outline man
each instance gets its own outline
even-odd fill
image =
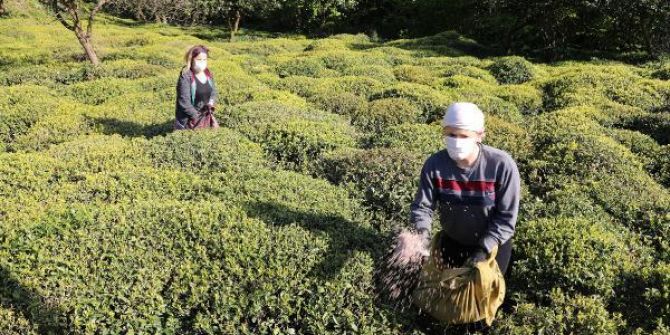
[[[518,170],[515,162],[508,153],[481,143],[484,136],[484,114],[475,104],[463,102],[451,104],[447,109],[442,122],[444,141],[447,148],[434,154],[426,160],[421,172],[419,189],[411,206],[410,220],[424,239],[424,245],[427,249],[430,245],[432,217],[434,211],[439,203],[440,222],[443,230],[442,239],[442,256],[447,266],[454,267],[468,266],[486,259],[494,248],[498,248],[496,259],[502,273],[507,273],[512,251],[512,236],[514,235],[520,197],[520,179]]]

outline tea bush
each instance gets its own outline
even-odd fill
[[[632,115],[621,118],[618,126],[644,133],[652,137],[660,144],[665,145],[670,144],[670,113],[650,113],[646,114]]]
[[[304,169],[322,154],[328,151],[343,147],[351,147],[356,145],[356,132],[349,124],[347,120],[337,115],[306,109],[302,109],[270,102],[260,102],[244,104],[226,111],[220,122],[228,127],[235,128],[255,142],[259,143],[273,160],[280,162],[291,168]]]
[[[503,84],[521,84],[531,80],[534,78],[533,64],[521,57],[515,56],[505,57],[496,59],[488,68],[488,69],[499,82]]]
[[[547,294],[549,288],[559,288],[566,292],[601,296],[607,299],[613,297],[613,292],[624,272],[629,271],[649,258],[649,251],[642,248],[633,235],[627,234],[613,223],[592,218],[559,218],[555,219],[544,219],[527,222],[520,226],[515,242],[516,249],[520,258],[514,263],[516,281],[528,294],[541,296]]]
[[[559,290],[553,290],[551,294],[551,303],[547,306],[537,306],[528,302],[517,306],[513,314],[505,316],[494,328],[492,334],[513,334],[528,335],[541,333],[548,334],[588,334],[593,335],[620,334],[619,330],[625,325],[620,314],[613,314],[608,311],[605,304],[596,296],[589,296],[577,295],[573,297],[565,294]]]
[[[363,203],[372,211],[380,215],[379,219],[381,223],[386,219],[403,223],[407,221],[409,216],[409,207],[418,186],[418,174],[425,158],[421,155],[397,148],[378,148],[369,150],[345,150],[337,151],[323,158],[320,172],[325,178],[338,185],[343,185],[353,189],[356,195],[363,199]],[[392,227],[386,226],[382,227],[386,230]]]
[[[74,36],[36,7],[37,19],[21,14],[0,19],[0,334],[222,334],[430,334],[412,310],[398,311],[377,296],[373,277],[393,229],[406,225],[422,162],[443,148],[440,122],[447,106],[454,101],[473,101],[487,114],[484,143],[510,152],[522,173],[522,196],[512,274],[508,281],[507,301],[491,334],[667,334],[670,248],[670,193],[670,149],[666,134],[670,86],[664,61],[635,65],[603,60],[543,64],[518,57],[479,58],[488,50],[453,31],[423,38],[379,42],[362,35],[337,35],[323,39],[245,31],[236,42],[223,42],[221,28],[142,24],[101,14],[96,22],[94,44],[103,63],[98,67],[89,66]],[[213,131],[173,132],[175,86],[187,47],[202,43],[211,48],[210,64],[219,92],[217,115],[222,127]],[[34,1],[14,5],[30,12]]]
[[[191,132],[175,132],[165,136],[157,137],[151,140],[146,152],[151,158],[156,167],[171,167],[183,170],[200,172],[209,171],[223,172],[228,171],[253,170],[266,165],[265,156],[260,146],[232,130],[223,128],[216,130],[206,130]]]
[[[385,98],[371,101],[365,109],[359,109],[352,116],[352,124],[359,127],[364,130],[370,132],[378,132],[386,127],[393,126],[405,123],[412,123],[417,121],[421,118],[422,111],[408,101],[402,98]]]
[[[437,123],[431,124],[403,124],[386,128],[371,138],[371,145],[374,147],[392,147],[414,152],[421,153],[425,155],[431,154],[443,148],[442,133],[442,127]]]

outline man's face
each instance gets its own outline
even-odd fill
[[[478,142],[482,142],[483,133],[467,130],[447,126],[443,128],[443,136],[446,137],[459,138],[463,139],[468,138],[474,139]]]

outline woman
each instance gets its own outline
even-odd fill
[[[176,119],[174,125],[175,130],[191,129],[205,127],[219,127],[212,113],[216,100],[217,94],[212,75],[208,68],[207,64],[209,51],[205,46],[199,45],[189,49],[185,56],[185,60],[186,64],[182,70],[176,88],[177,92],[176,107]]]

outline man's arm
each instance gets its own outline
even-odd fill
[[[415,195],[415,197],[410,207],[410,224],[416,227],[417,231],[427,231],[429,237],[430,235],[432,220],[432,216],[436,206],[436,194],[433,182],[426,162],[423,167],[420,176],[419,187]]]
[[[520,177],[518,169],[514,160],[506,163],[500,178],[497,182],[496,197],[496,208],[488,229],[484,236],[479,241],[479,245],[489,254],[495,246],[501,245],[508,241],[515,233],[515,227],[519,208],[520,196]]]

